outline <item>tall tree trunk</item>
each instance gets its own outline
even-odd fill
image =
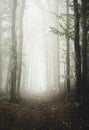
[[[15,101],[16,97],[16,78],[17,64],[17,48],[16,33],[16,14],[17,4],[17,0],[12,0],[12,5],[13,3],[12,8],[12,25],[11,29],[12,41],[12,52],[11,57],[12,55],[11,60],[12,60],[11,63],[12,61],[11,72],[11,90],[10,95],[11,101]]]
[[[59,35],[57,35],[57,66],[58,70],[57,68],[58,73],[57,71],[58,75],[57,73],[58,79],[58,83],[57,90],[59,93],[60,83],[60,46],[59,39]],[[56,12],[58,15],[59,11],[59,1],[57,0],[56,3]],[[59,27],[58,18],[56,22],[56,26],[59,30]]]
[[[87,95],[87,19],[86,14],[87,16],[86,11],[86,0],[81,0],[82,2],[82,60],[83,58],[82,63],[82,76],[83,90],[82,89],[83,95],[83,100],[87,100],[85,99]]]
[[[76,73],[75,71],[76,75],[76,85],[77,89],[76,87],[77,92],[76,90],[77,96],[77,100],[80,104],[81,100],[80,98],[81,94],[81,90],[80,92],[82,86],[80,85],[82,85],[81,82],[81,54],[79,40],[79,19],[78,4],[78,0],[74,0],[74,32],[75,30],[74,35],[74,41],[75,55],[75,59]]]
[[[2,5],[0,8],[0,92],[1,94],[2,84],[3,82],[2,81],[3,69],[2,71],[3,67],[3,61],[2,48],[2,35],[3,37],[2,33],[2,29],[3,15],[3,11],[4,11],[3,7],[4,3],[3,0],[0,0],[0,5]]]
[[[69,0],[67,0],[66,3],[66,14],[67,12],[66,18],[66,22],[67,20],[66,25],[66,43],[67,41],[66,49],[66,53],[67,53],[66,57],[67,65],[66,63],[66,68],[67,82],[67,96],[71,95],[70,94],[70,44],[69,31]]]
[[[23,20],[24,14],[25,4],[26,0],[22,0],[21,8],[20,12],[19,25],[19,53],[18,58],[19,56],[18,61],[18,77],[17,90],[17,94],[20,98],[20,87],[21,79],[22,65],[22,56],[23,42]]]
[[[1,46],[2,42],[1,44],[2,39],[1,41],[2,36],[1,31],[2,18],[1,9],[0,11],[0,91],[1,93],[2,81],[2,49],[1,51],[2,45]]]

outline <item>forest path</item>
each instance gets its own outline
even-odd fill
[[[88,126],[89,122],[89,106],[87,107],[82,107],[80,111],[80,109],[76,103],[65,103],[58,100],[54,100],[56,101],[41,102],[43,101],[39,102],[24,101],[19,104],[14,104],[6,102],[0,102],[0,130],[89,130],[89,129],[83,129],[83,124],[87,126]]]

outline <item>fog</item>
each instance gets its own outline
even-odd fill
[[[89,0],[0,0],[0,130],[89,130],[89,66]]]
[[[62,74],[64,69],[62,65],[61,69],[59,68],[59,64],[57,60],[60,60],[60,52],[58,48],[59,45],[61,41],[60,41],[58,36],[55,35],[50,32],[50,26],[55,27],[57,27],[58,23],[56,16],[54,13],[58,13],[57,6],[58,5],[57,1],[49,1],[49,2],[45,0],[46,1],[38,1],[37,3],[32,1],[31,4],[28,0],[26,4],[29,6],[27,10],[25,11],[24,22],[24,38],[23,53],[27,54],[24,57],[25,66],[22,67],[24,72],[24,67],[26,67],[27,71],[27,81],[25,84],[26,88],[25,89],[26,93],[42,93],[46,91],[50,91],[50,90],[55,88],[58,92],[59,91],[60,77],[60,70]],[[23,78],[26,78],[24,76],[24,74],[23,73]]]
[[[64,26],[66,22],[66,17],[64,22],[63,20],[57,18],[57,14],[67,13],[66,12],[66,5],[65,0],[36,0],[26,0],[23,19],[23,35],[22,56],[22,62],[21,83],[19,87],[20,87],[20,93],[23,97],[32,95],[43,95],[55,93],[57,94],[58,93],[65,89],[65,81],[66,69],[66,41],[65,36],[56,35],[51,31],[51,27],[54,27],[61,31],[61,29],[59,25],[59,20]],[[10,62],[11,36],[11,10],[12,4],[8,6],[8,0],[7,3],[3,9],[2,10],[6,11],[8,7],[8,12],[10,12],[5,16],[9,17],[7,21],[3,20],[2,24],[6,27],[10,28],[10,29],[5,32],[2,37],[2,40],[4,36],[3,45],[4,45],[5,43],[6,50],[7,51],[3,54],[2,58],[5,58],[7,60],[2,60],[3,64],[5,64],[5,66],[3,72],[2,79],[6,82],[2,83],[2,91],[10,91],[10,83],[9,78],[10,80],[10,73],[8,78],[8,75],[10,67]],[[19,46],[20,41],[19,37],[20,33],[18,29],[20,25],[19,20],[20,22],[20,9],[21,5],[20,0],[17,4],[16,19],[16,28],[17,50],[17,54],[19,54],[21,48]],[[71,46],[71,50],[73,53],[73,43]],[[17,58],[19,62],[20,56],[17,57]],[[4,0],[0,3],[4,4]],[[17,79],[16,84],[18,84],[18,79]],[[9,53],[10,54],[5,54],[6,52]],[[6,14],[3,14],[3,18],[4,16]],[[17,77],[18,77],[18,71],[17,73]],[[8,38],[9,36],[9,40],[8,42]],[[7,45],[5,41],[6,40]],[[74,76],[74,71],[73,74]],[[8,81],[8,86],[7,84]]]

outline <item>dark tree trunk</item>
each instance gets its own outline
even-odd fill
[[[75,64],[76,70],[75,68],[76,73],[75,71],[76,75],[76,88],[77,92],[76,90],[77,98],[77,100],[80,104],[81,100],[80,98],[81,94],[81,86],[82,88],[81,84],[82,86],[81,81],[81,54],[79,40],[79,19],[78,4],[78,0],[74,0],[74,41],[75,55]]]
[[[81,0],[82,2],[82,60],[83,58],[82,63],[82,78],[83,90],[82,88],[83,97],[84,103],[86,99],[85,99],[87,95],[87,19],[86,15],[87,17],[86,10],[86,0]]]
[[[12,25],[11,29],[12,41],[12,47],[11,62],[12,62],[11,69],[11,90],[10,95],[11,101],[15,101],[16,99],[16,78],[17,64],[17,48],[16,33],[16,12],[17,4],[17,0],[12,0],[12,5],[13,3],[12,8]]]
[[[66,19],[67,20],[66,27],[66,43],[67,41],[66,50],[67,56],[66,57],[67,65],[66,63],[66,68],[67,82],[67,96],[71,95],[70,94],[70,44],[69,31],[69,0],[67,0],[66,3],[67,3],[66,7],[67,11],[66,10],[67,14]]]

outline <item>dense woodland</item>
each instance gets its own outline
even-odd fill
[[[0,0],[0,130],[89,130],[89,66],[89,0]]]

